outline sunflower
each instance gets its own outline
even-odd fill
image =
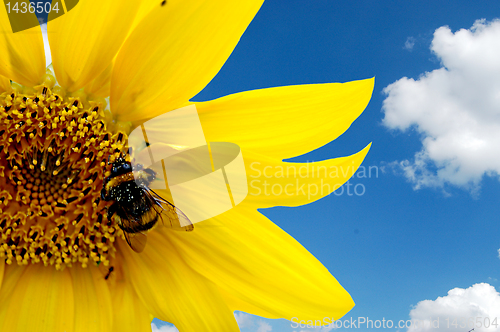
[[[148,1],[126,0],[81,0],[75,8],[47,23],[54,70],[45,68],[44,46],[39,26],[12,34],[5,8],[0,9],[1,38],[0,73],[0,331],[150,331],[152,316],[171,322],[181,331],[239,331],[232,312],[238,310],[265,317],[307,320],[341,317],[355,305],[350,296],[320,262],[291,237],[258,212],[258,208],[303,205],[323,197],[347,181],[361,163],[370,146],[351,156],[312,163],[288,163],[281,160],[300,155],[326,144],[343,133],[365,108],[371,97],[374,81],[370,79],[341,84],[318,84],[272,88],[239,93],[211,101],[195,103],[188,101],[205,87],[221,68],[263,1],[189,0]],[[132,129],[161,114],[192,104],[196,106],[208,142],[232,142],[240,146],[247,171],[250,190],[246,199],[233,209],[196,225],[193,232],[177,232],[165,227],[157,227],[148,233],[148,244],[142,253],[136,253],[129,248],[117,222],[105,212],[110,203],[99,199],[105,175],[109,173],[108,156],[123,148]],[[339,171],[335,175],[317,170],[322,168]],[[299,169],[299,173],[282,172],[288,167]]]

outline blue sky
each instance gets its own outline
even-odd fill
[[[499,198],[498,165],[494,159],[489,167],[480,167],[487,163],[460,155],[462,150],[423,148],[423,140],[430,137],[446,139],[453,129],[442,133],[438,129],[430,129],[434,119],[425,117],[402,131],[407,103],[413,102],[404,95],[395,96],[396,104],[392,110],[399,118],[390,124],[384,122],[383,102],[387,95],[382,92],[384,88],[406,76],[418,80],[420,75],[442,67],[441,59],[430,50],[436,29],[448,25],[452,34],[461,29],[470,29],[476,20],[484,18],[488,22],[500,16],[498,1],[385,1],[267,0],[247,30],[236,49],[218,75],[195,99],[206,100],[236,92],[267,87],[310,83],[341,82],[376,77],[372,100],[365,111],[343,136],[323,147],[293,160],[302,161],[320,160],[349,155],[360,150],[371,141],[373,145],[363,165],[379,167],[378,177],[350,179],[352,185],[361,184],[365,190],[364,195],[331,195],[306,206],[295,208],[272,208],[261,212],[294,237],[321,261],[352,296],[357,305],[345,318],[368,317],[372,319],[408,320],[412,309],[414,318],[439,309],[452,310],[444,303],[446,299],[458,304],[462,314],[467,313],[477,292],[484,291],[497,305],[500,273]],[[445,152],[452,154],[443,160],[449,164],[463,159],[471,162],[473,169],[467,173],[443,173],[441,177],[430,175],[411,180],[395,162],[408,160],[411,167],[417,167],[415,156],[420,150],[427,153],[425,168],[431,174],[443,166],[435,163]],[[290,326],[290,322],[267,320],[256,317],[247,317],[241,331],[301,331]],[[438,301],[454,288],[469,289]],[[468,108],[463,112],[480,112],[483,105],[471,103],[479,109]],[[456,103],[460,105],[460,87],[456,87],[452,95],[457,95]],[[499,145],[494,134],[487,143]],[[483,306],[484,312],[492,314],[495,309]],[[434,96],[427,96],[434,108]],[[479,283],[487,283],[493,287],[485,285],[470,287]],[[433,300],[430,304],[418,303],[424,300]],[[437,114],[442,110],[435,108],[431,114]],[[463,85],[464,93],[471,90]]]

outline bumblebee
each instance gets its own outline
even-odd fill
[[[147,186],[156,179],[156,174],[152,169],[146,168],[139,164],[134,165],[136,170],[132,171],[131,163],[127,161],[122,155],[112,163],[111,174],[104,179],[101,197],[104,201],[113,201],[112,205],[108,208],[107,213],[108,221],[114,217],[122,231],[129,246],[136,252],[141,252],[144,248],[146,244],[147,238],[145,233],[150,230],[161,220],[164,225],[174,229],[179,229],[191,231],[194,227],[187,217],[171,203],[163,199]],[[179,219],[184,219],[182,224],[188,226],[182,226]],[[164,216],[168,221],[168,223],[163,222]]]

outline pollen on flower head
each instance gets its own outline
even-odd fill
[[[104,112],[105,100],[90,102],[80,97],[65,97],[57,92],[57,87],[51,90],[51,84],[43,84],[30,93],[14,91],[0,94],[0,258],[11,264],[26,265],[30,263],[41,263],[59,268],[79,264],[84,267],[91,263],[102,263],[108,265],[115,252],[114,241],[122,233],[115,221],[107,219],[106,207],[109,203],[100,201],[100,194],[109,156],[122,149],[127,138],[125,132],[111,133]]]

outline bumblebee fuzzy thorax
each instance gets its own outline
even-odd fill
[[[112,164],[110,174],[105,179],[103,188],[101,194],[102,199],[107,200],[122,200],[121,195],[119,195],[119,190],[114,190],[112,189],[120,188],[122,184],[129,182],[134,182],[138,186],[145,188],[157,177],[154,171],[150,169],[143,169],[142,165],[138,164],[135,171],[132,171],[131,163],[124,157],[120,155]]]

